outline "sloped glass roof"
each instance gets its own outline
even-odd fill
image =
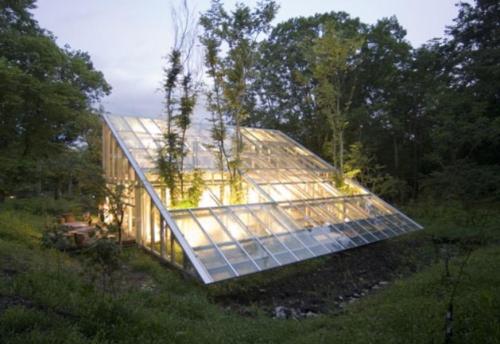
[[[188,151],[185,161],[185,170],[199,169],[204,171],[205,186],[199,207],[187,209],[174,209],[156,193],[161,183],[156,172],[156,159],[165,124],[161,119],[112,115],[105,115],[104,119],[160,212],[167,222],[182,248],[204,282],[211,283],[285,265],[390,238],[422,227],[394,208],[367,190],[351,181],[349,194],[345,194],[334,186],[332,179],[334,168],[317,156],[279,131],[253,128],[243,128],[242,178],[243,196],[237,201],[226,198],[217,164],[215,147],[210,134],[210,124],[193,124],[186,133],[186,147]],[[232,136],[233,128],[228,127],[228,137]]]

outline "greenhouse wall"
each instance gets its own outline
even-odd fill
[[[193,124],[186,133],[185,145],[187,153],[185,159],[186,187],[190,187],[189,176],[199,172],[203,180],[202,195],[196,204],[186,203],[172,204],[168,189],[159,174],[156,163],[166,123],[158,118],[104,115],[103,136],[103,166],[108,184],[121,183],[134,186],[126,200],[132,205],[126,211],[125,234],[160,259],[199,277],[205,283],[212,283],[286,265],[387,239],[423,228],[405,215],[353,181],[348,179],[342,188],[337,187],[333,179],[336,169],[279,131],[242,127],[243,148],[237,194],[228,184],[228,171],[218,166],[209,125]],[[234,129],[228,126],[228,136],[233,135]],[[231,151],[230,140],[225,150]]]

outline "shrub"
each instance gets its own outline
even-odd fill
[[[70,212],[75,213],[80,213],[82,210],[78,202],[74,200],[61,199],[57,200],[47,197],[33,197],[35,198],[23,199],[9,199],[3,206],[4,209],[8,209],[27,212],[36,215],[47,215],[56,216],[61,214]]]

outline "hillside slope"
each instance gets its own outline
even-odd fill
[[[450,249],[450,278],[444,278],[444,263],[438,259],[442,252],[425,263],[414,262],[417,271],[397,278],[387,285],[353,302],[346,302],[341,309],[329,308],[328,298],[334,298],[335,294],[327,295],[328,283],[335,286],[335,281],[326,281],[322,294],[327,300],[323,314],[298,320],[290,319],[274,319],[264,310],[258,296],[250,299],[245,315],[235,309],[235,294],[250,294],[255,288],[262,288],[264,297],[274,284],[283,285],[294,280],[296,275],[304,280],[317,269],[321,270],[330,260],[313,261],[264,278],[257,276],[252,279],[207,288],[185,279],[177,272],[165,267],[137,248],[125,249],[122,266],[115,276],[112,288],[104,292],[98,282],[98,277],[85,262],[84,255],[71,255],[40,247],[41,231],[47,218],[19,211],[2,210],[0,214],[0,343],[149,343],[164,342],[187,343],[368,343],[439,343],[444,341],[445,314],[450,293],[464,257],[459,248]],[[500,343],[500,216],[496,213],[485,211],[484,215],[472,217],[468,226],[457,226],[456,221],[464,213],[428,207],[410,209],[428,229],[396,240],[394,246],[404,242],[419,242],[417,259],[435,254],[429,238],[433,235],[459,238],[480,236],[484,241],[471,253],[458,287],[454,305],[453,343]],[[230,306],[219,300],[231,299]]]

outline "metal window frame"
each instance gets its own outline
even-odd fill
[[[114,127],[108,117],[108,114],[102,114],[102,117],[125,155],[134,169],[137,177],[138,177],[144,188],[151,198],[151,199],[155,204],[172,232],[175,236],[178,242],[193,265],[204,283],[208,284],[213,282],[215,282],[205,267],[200,261],[182,234],[176,223],[165,208],[162,203],[151,184],[147,179],[144,173],[131,154],[115,128]]]
[[[266,202],[251,203],[236,205],[222,205],[212,191],[208,189],[217,206],[184,209],[220,255],[236,277],[241,275],[223,253],[219,245],[215,243],[192,211],[206,209],[217,222],[222,230],[248,259],[259,271],[263,270],[252,256],[234,236],[219,216],[223,214],[233,219],[248,236],[248,239],[261,246],[268,256],[280,266],[291,263],[281,264],[274,254],[267,248],[258,235],[248,228],[237,213],[237,208],[241,209],[258,223],[265,232],[279,242],[285,253],[289,253],[297,262],[308,258],[300,258],[281,240],[280,235],[291,235],[313,258],[324,254],[316,254],[310,247],[322,246],[328,253],[335,252],[311,233],[310,237],[314,246],[307,246],[298,235],[298,229],[302,227],[282,208],[283,204],[307,218],[305,211],[306,207],[319,218],[306,220],[318,228],[327,226],[337,234],[349,240],[350,245],[344,245],[339,239],[335,242],[345,249],[362,244],[353,240],[329,220],[332,216],[326,206],[328,201],[336,210],[343,211],[339,207],[341,201],[353,215],[364,220],[355,226],[349,221],[341,223],[366,243],[383,240],[406,232],[424,228],[403,213],[354,181],[348,181],[360,189],[362,194],[350,196],[343,195],[331,185],[327,174],[336,172],[336,168],[291,138],[277,130],[242,127],[242,137],[247,143],[255,148],[255,155],[243,153],[244,167],[240,169],[241,176],[247,184],[255,189]],[[169,210],[145,175],[155,168],[141,167],[134,157],[134,150],[144,155],[144,159],[154,159],[152,154],[129,124],[126,116],[121,116],[118,130],[114,125],[110,114],[101,115],[108,130],[109,141],[107,147],[103,147],[103,151],[107,148],[118,150],[128,160],[129,164],[150,200],[151,244],[149,249],[154,253],[154,206],[159,211],[160,221],[160,257],[166,256],[165,247],[165,229],[169,228],[171,240],[176,240],[182,249],[185,259],[189,260],[205,285],[216,282],[193,248],[187,241],[172,215],[181,210]],[[382,226],[375,224],[367,211],[353,199],[359,198],[371,203],[382,214]],[[256,182],[246,170],[261,171],[273,170],[281,178],[277,181]],[[274,200],[262,186],[269,186],[272,190],[279,192],[274,185],[280,185],[297,199],[281,201]],[[260,210],[271,209],[269,216],[287,232],[277,233],[256,214],[256,206]],[[129,116],[134,118],[140,127],[141,135],[150,138],[158,149],[158,134],[153,134],[143,122],[144,117]],[[129,148],[121,136],[120,132],[129,133],[138,141],[138,148]],[[148,118],[162,131],[160,119]],[[110,174],[115,177],[115,166],[110,166]],[[315,197],[324,194],[331,194],[331,197]],[[192,148],[193,159],[198,160],[194,150]],[[114,160],[114,155],[111,151],[109,159]],[[373,237],[374,241],[368,241],[365,237]],[[206,130],[201,125],[196,130]],[[396,233],[395,227],[403,233]],[[233,126],[228,126],[229,130],[234,130]],[[216,208],[223,213],[218,215]],[[267,154],[258,154],[261,150]],[[255,162],[259,167],[253,168]]]

